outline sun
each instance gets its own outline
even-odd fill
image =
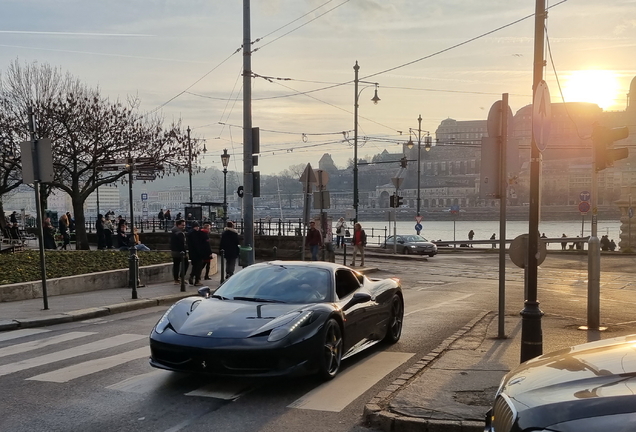
[[[566,79],[563,91],[565,102],[587,102],[596,104],[605,110],[614,105],[615,105],[619,90],[619,83],[618,76],[614,71],[606,70],[580,70],[578,71],[573,71]]]

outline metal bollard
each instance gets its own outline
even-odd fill
[[[186,265],[187,261],[187,257],[186,252],[182,251],[181,254],[180,276],[180,289],[181,293],[186,291],[185,283]]]
[[[138,271],[139,259],[137,255],[136,250],[134,246],[130,248],[129,265],[129,284],[132,289],[132,299],[138,299],[137,287],[138,281]]]
[[[273,259],[276,260],[277,258],[277,248],[275,245],[273,248]]]
[[[343,265],[347,266],[346,265],[347,261],[347,256],[346,249],[347,251],[346,242],[345,244],[343,240]]]
[[[221,274],[221,281],[220,279],[221,284],[224,283],[225,279],[225,267],[224,250],[222,249],[220,250],[221,268],[220,270]]]

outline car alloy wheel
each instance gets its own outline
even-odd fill
[[[402,299],[398,295],[394,295],[391,302],[391,306],[390,317],[388,323],[387,334],[386,332],[385,340],[390,343],[394,343],[398,342],[401,336],[402,329],[403,325],[404,309]]]
[[[343,346],[342,333],[340,327],[335,319],[331,319],[326,322],[323,331],[323,343],[322,354],[319,373],[320,377],[326,380],[329,380],[335,377],[339,370],[342,356],[342,344]]]

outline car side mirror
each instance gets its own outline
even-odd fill
[[[207,298],[210,296],[211,292],[210,288],[206,286],[198,289],[198,294],[202,297]]]
[[[367,302],[371,300],[371,295],[367,293],[359,292],[354,294],[347,304],[345,305],[343,309],[348,309],[354,305]]]

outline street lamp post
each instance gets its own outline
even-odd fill
[[[359,66],[357,60],[353,68],[354,68],[354,144],[353,177],[353,203],[355,214],[354,222],[358,222],[358,206],[359,202],[358,179],[358,115],[359,97],[362,91],[370,85],[364,87],[358,91],[359,83],[374,85],[375,87],[375,92],[374,97],[371,99],[376,105],[380,100],[377,93],[378,83],[361,81],[358,77]]]
[[[224,227],[227,223],[228,218],[227,214],[228,210],[227,201],[227,167],[229,163],[230,156],[231,155],[227,153],[227,149],[225,149],[221,157],[223,167],[224,179],[224,188],[223,211],[223,215]]]
[[[418,145],[417,168],[417,216],[420,217],[421,205],[421,140],[422,136],[421,123],[422,119],[420,114],[418,120],[418,127],[417,131]],[[425,137],[425,150],[430,152],[431,144],[431,139],[430,134],[428,131]],[[410,134],[407,146],[409,149],[413,149],[414,144]],[[411,134],[415,131],[409,127],[409,133]],[[416,233],[419,235],[419,231]]]
[[[193,197],[192,176],[192,150],[190,136],[191,129],[190,129],[188,125],[187,131],[188,153],[188,163],[189,185],[189,200],[190,206],[193,201]]]

